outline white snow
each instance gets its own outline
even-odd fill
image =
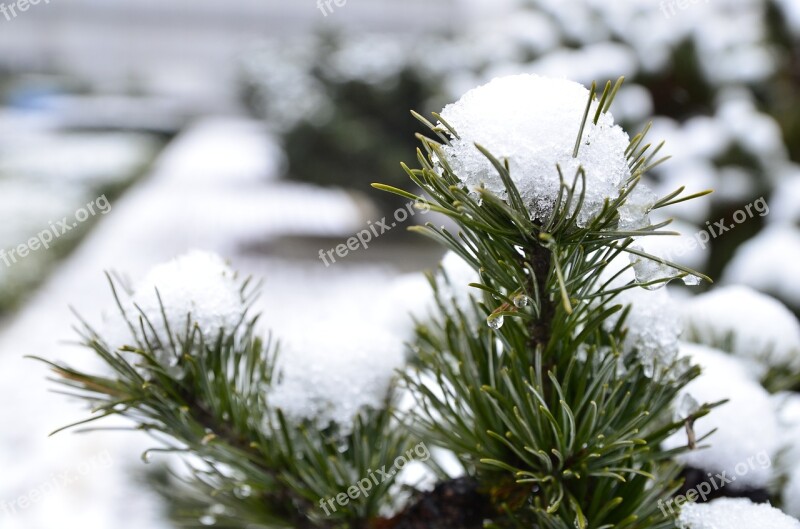
[[[313,333],[307,332],[303,338],[296,333],[283,340],[284,346],[278,360],[278,368],[281,373],[281,381],[268,392],[268,402],[283,411],[289,419],[296,421],[309,420],[322,427],[336,422],[345,433],[351,428],[354,417],[365,408],[382,408],[389,394],[389,387],[397,369],[403,366],[405,359],[403,342],[374,324],[371,328],[369,322],[358,321],[358,332],[338,321],[321,322],[316,320]]]
[[[753,155],[767,162],[777,159],[782,160],[787,158],[787,152],[780,127],[773,118],[757,110],[751,96],[738,90],[732,89],[722,93],[717,112],[721,125],[727,129],[732,136],[742,147]]]
[[[158,348],[156,354],[160,361],[167,363],[172,356],[171,343],[182,344],[191,329],[187,329],[188,319],[191,315],[192,325],[196,325],[206,343],[213,343],[222,331],[229,334],[243,318],[246,311],[246,307],[241,291],[242,280],[218,255],[199,251],[193,251],[168,262],[155,266],[142,280],[129,298],[120,292],[120,300],[128,322],[132,323],[136,333],[134,337],[118,309],[111,309],[108,342],[115,349],[125,345],[135,346],[145,339]],[[153,327],[145,324],[144,337],[137,320],[143,315]]]
[[[445,107],[441,115],[458,133],[460,139],[452,138],[452,145],[444,148],[446,159],[458,177],[471,189],[484,185],[489,190],[505,198],[505,190],[498,173],[473,144],[478,143],[499,159],[509,158],[511,176],[535,219],[544,219],[553,209],[559,190],[559,179],[556,166],[560,166],[566,180],[571,183],[580,165],[587,173],[586,198],[580,220],[586,222],[599,211],[605,198],[616,196],[630,175],[625,154],[629,141],[627,134],[615,124],[609,112],[602,114],[597,126],[588,120],[581,141],[578,158],[572,156],[589,93],[584,86],[567,80],[546,78],[533,75],[515,75],[496,79],[485,85],[467,92],[458,102]],[[590,116],[598,105],[594,102]]]
[[[467,314],[471,313],[471,298],[481,300],[481,291],[468,285],[472,283],[481,283],[480,277],[477,271],[459,255],[452,251],[447,251],[441,262],[441,271],[437,276],[437,283],[442,299],[450,299],[455,305]]]
[[[687,330],[687,337],[699,343],[727,350],[729,345],[732,354],[760,362],[765,369],[770,366],[781,366],[794,370],[800,368],[800,325],[793,313],[777,300],[745,286],[725,286],[695,297],[685,305],[685,323]]]
[[[694,427],[698,440],[716,428],[718,430],[699,445],[708,447],[690,451],[678,457],[680,463],[714,473],[725,472],[732,482],[725,486],[734,489],[766,487],[773,475],[772,462],[781,446],[779,435],[780,431],[773,405],[768,394],[753,377],[753,369],[736,358],[717,350],[703,346],[683,343],[680,356],[690,358],[692,362],[701,366],[702,374],[682,389],[676,400],[676,407],[686,393],[700,403],[710,403],[729,398],[728,402],[712,410],[710,414],[697,420]],[[687,445],[686,434],[682,429],[664,441],[664,448],[670,449]]]
[[[788,481],[784,487],[782,497],[783,503],[783,507],[786,513],[796,518],[800,518],[800,464],[791,471],[788,477]]]
[[[314,320],[314,334],[310,335],[305,322],[281,326],[279,336],[285,345],[279,359],[279,367],[283,374],[283,381],[269,393],[269,401],[296,421],[311,420],[322,426],[335,422],[346,432],[355,416],[361,409],[380,407],[388,392],[390,383],[397,370],[403,367],[406,357],[406,346],[414,337],[414,318],[424,322],[435,310],[432,288],[424,274],[409,274],[392,280],[387,289],[371,294],[369,313],[363,311],[363,302],[357,300],[347,301],[352,295],[342,290],[337,309],[338,316],[314,313],[312,308],[305,309],[306,316]],[[448,300],[468,315],[472,314],[470,296],[481,293],[467,284],[480,281],[476,271],[457,254],[450,251],[443,258],[435,276],[443,300]],[[353,333],[348,324],[341,323],[350,314],[359,332]]]
[[[800,35],[800,4],[799,4],[793,0],[777,0],[777,4],[781,7],[786,17],[788,23],[795,35]]]
[[[784,172],[784,176],[777,184],[769,200],[769,204],[771,212],[767,218],[770,223],[800,224],[800,193],[800,167],[793,165]]]
[[[683,529],[800,529],[800,521],[785,514],[778,509],[766,504],[756,504],[745,498],[719,498],[707,503],[689,503],[682,507],[678,522],[678,526]]]
[[[773,294],[795,307],[800,306],[800,284],[797,280],[797,265],[800,261],[800,230],[794,226],[780,225],[770,225],[753,238],[739,246],[723,273],[723,282],[730,284],[742,284]]]
[[[196,121],[181,134],[179,143],[168,148],[158,160],[157,169],[184,178],[190,178],[194,185],[202,184],[212,186],[228,187],[257,184],[280,175],[285,163],[283,154],[274,140],[268,136],[264,125],[254,121],[230,118],[216,118]],[[219,178],[220,174],[226,174],[224,181]],[[185,156],[189,151],[192,156]]]
[[[781,432],[780,438],[783,450],[780,454],[778,462],[782,473],[781,477],[786,479],[782,489],[783,508],[788,514],[800,518],[800,441],[800,394],[793,392],[783,392],[771,396],[776,411]]]
[[[656,376],[660,370],[670,366],[677,357],[679,340],[681,329],[679,313],[667,290],[650,290],[636,287],[624,291],[613,301],[625,306],[630,305],[631,309],[625,321],[626,336],[622,345],[625,352],[635,352],[645,371],[648,376]],[[608,319],[604,325],[608,331],[616,326],[619,316]]]
[[[383,318],[389,330],[395,334],[400,341],[407,342],[412,341],[415,335],[415,320],[422,322],[429,317],[435,305],[432,287],[426,276],[422,273],[412,273],[403,275],[392,280],[381,297],[382,301],[376,309],[385,311]]]
[[[777,414],[778,420],[781,430],[781,439],[784,445],[786,451],[781,454],[781,463],[787,466],[800,468],[800,445],[798,441],[800,438],[800,394],[793,392],[780,392],[772,396],[772,400]]]

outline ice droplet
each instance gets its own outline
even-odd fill
[[[216,524],[216,517],[212,515],[208,514],[207,514],[200,517],[199,520],[200,523],[205,526],[211,526]]]
[[[675,416],[676,420],[685,420],[698,410],[700,406],[696,399],[693,398],[691,394],[685,393],[681,399],[675,411]]]
[[[242,484],[235,488],[234,493],[237,497],[242,499],[250,497],[252,494],[252,487],[246,484]]]
[[[684,284],[690,286],[696,286],[700,284],[702,280],[701,279],[701,278],[695,275],[689,274],[690,275],[686,275],[683,279]]]
[[[518,308],[523,308],[529,305],[531,301],[529,297],[523,294],[518,294],[514,299],[514,305]]]
[[[483,199],[479,192],[473,191],[468,192],[468,196],[480,206],[483,204]]]
[[[494,317],[490,316],[487,320],[487,323],[489,327],[495,330],[499,329],[503,326],[504,320],[504,316],[498,316]]]
[[[213,504],[209,509],[209,513],[213,515],[220,515],[225,513],[226,509],[224,505],[220,504]]]

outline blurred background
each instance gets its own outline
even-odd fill
[[[117,270],[136,280],[151,266],[195,248],[219,252],[239,270],[265,279],[260,308],[269,327],[304,332],[308,313],[356,333],[360,312],[374,302],[375,293],[402,273],[429,268],[443,251],[402,228],[435,219],[419,213],[370,244],[328,265],[318,256],[405,204],[368,187],[372,181],[410,187],[399,161],[415,164],[416,134],[425,130],[408,111],[436,112],[471,88],[502,74],[529,73],[566,77],[585,84],[627,77],[611,112],[632,136],[652,120],[651,140],[667,142],[662,152],[673,159],[655,170],[650,185],[663,195],[684,184],[689,192],[714,188],[711,198],[676,207],[678,229],[687,236],[662,251],[722,282],[745,284],[774,295],[800,314],[800,4],[795,0],[404,0],[352,0],[316,3],[312,0],[42,0],[38,3],[0,0],[0,191],[0,293],[0,528],[168,528],[169,509],[150,488],[154,475],[137,458],[152,440],[126,434],[46,436],[54,429],[86,415],[81,407],[47,391],[46,372],[23,355],[76,360],[84,353],[64,342],[73,338],[71,306],[95,323],[112,304],[102,271]],[[45,249],[26,242],[48,230],[54,235]],[[723,218],[727,232],[708,231]]]

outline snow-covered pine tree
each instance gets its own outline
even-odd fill
[[[642,239],[669,236],[666,222],[651,223],[650,213],[698,196],[653,196],[640,180],[658,162],[659,147],[645,142],[646,130],[631,139],[614,123],[609,108],[622,80],[597,92],[568,81],[512,75],[469,92],[428,123],[434,139],[422,137],[418,169],[404,168],[421,191],[415,193],[375,184],[451,218],[460,227],[458,234],[430,225],[416,229],[452,250],[430,279],[434,300],[414,295],[402,305],[414,307],[416,335],[409,348],[410,362],[395,379],[377,368],[367,391],[349,393],[334,405],[317,393],[303,404],[303,391],[318,392],[315,380],[303,380],[303,369],[282,371],[280,358],[303,350],[258,336],[256,316],[249,313],[254,289],[215,257],[197,253],[156,269],[134,292],[127,294],[111,279],[123,325],[98,331],[84,323],[83,340],[109,367],[105,373],[92,373],[50,362],[63,384],[94,406],[89,423],[114,415],[131,419],[134,428],[153,433],[161,445],[150,452],[172,451],[190,455],[191,474],[181,476],[185,486],[170,488],[182,525],[234,528],[357,529],[461,528],[636,529],[674,527],[678,514],[658,507],[680,487],[676,455],[705,443],[693,433],[693,423],[716,405],[675,398],[699,370],[678,354],[679,324],[659,287],[674,279],[696,284],[701,274],[645,252]],[[385,471],[398,456],[414,454],[423,445],[454,455],[463,468],[462,476],[452,476],[435,456],[427,461],[438,482],[433,490],[410,492],[398,486],[399,473]],[[682,526],[701,529],[719,512],[692,505],[678,521]],[[368,358],[396,364],[396,344],[374,343]],[[763,508],[738,503],[729,507],[738,520],[758,519]],[[795,527],[778,512],[768,512],[773,527]],[[662,442],[683,431],[683,446],[667,449]],[[395,405],[409,395],[416,405]]]

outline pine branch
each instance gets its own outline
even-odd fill
[[[280,410],[270,406],[265,397],[274,380],[278,346],[255,336],[255,318],[221,331],[214,343],[208,343],[187,314],[186,334],[174,340],[156,332],[156,327],[141,310],[137,324],[128,321],[133,336],[139,338],[138,347],[124,347],[118,352],[112,351],[88,325],[84,325],[83,344],[95,351],[111,370],[111,375],[95,375],[42,359],[56,372],[58,382],[94,406],[93,416],[67,428],[95,422],[115,414],[131,420],[137,428],[157,435],[162,446],[146,451],[144,460],[152,453],[171,452],[196,455],[202,463],[190,465],[185,488],[174,491],[177,503],[188,506],[206,504],[208,512],[188,508],[175,512],[177,522],[194,528],[208,517],[220,526],[234,528],[363,529],[379,517],[395,475],[372,487],[368,498],[329,511],[317,503],[336,496],[373,470],[385,464],[391,454],[404,454],[412,446],[405,430],[397,429],[389,399],[381,410],[365,410],[354,419],[352,431],[342,432],[335,425],[321,427],[309,421],[300,424],[288,422]],[[166,355],[175,358],[175,365],[165,366],[158,360]],[[161,317],[168,334],[172,335],[162,303]]]
[[[614,301],[624,290],[641,287],[635,282],[613,288],[599,279],[612,260],[624,252],[636,252],[645,259],[655,258],[629,247],[636,238],[655,235],[663,225],[620,231],[619,213],[659,150],[642,145],[647,130],[633,138],[627,152],[632,175],[617,197],[609,199],[601,210],[584,225],[578,222],[585,200],[586,176],[580,167],[569,183],[557,167],[561,188],[550,218],[538,220],[527,210],[506,164],[477,144],[504,184],[504,200],[483,188],[467,189],[449,165],[441,143],[421,136],[424,151],[417,151],[421,169],[405,169],[424,195],[377,186],[418,201],[452,218],[462,231],[455,236],[430,224],[416,230],[444,244],[480,272],[482,298],[466,307],[455,307],[437,292],[439,315],[418,330],[419,367],[404,380],[417,397],[420,411],[408,426],[454,452],[488,495],[497,527],[536,526],[545,528],[604,527],[636,529],[668,527],[672,522],[656,511],[654,498],[676,491],[678,466],[659,448],[662,440],[685,425],[669,418],[669,406],[680,388],[699,373],[678,364],[659,367],[672,378],[651,379],[633,354],[619,348],[625,337],[623,324],[628,313]],[[607,84],[593,117],[595,124],[620,85]],[[656,203],[661,207],[681,201],[680,190]],[[458,137],[451,123],[436,131]],[[617,316],[617,324],[611,331],[604,323]],[[484,319],[490,324],[475,329],[475,322]],[[580,131],[590,116],[591,98]],[[621,361],[629,365],[625,372],[618,372]],[[710,405],[698,409],[698,416],[710,410]],[[522,295],[531,302],[514,303]],[[680,270],[699,275],[681,266]]]

